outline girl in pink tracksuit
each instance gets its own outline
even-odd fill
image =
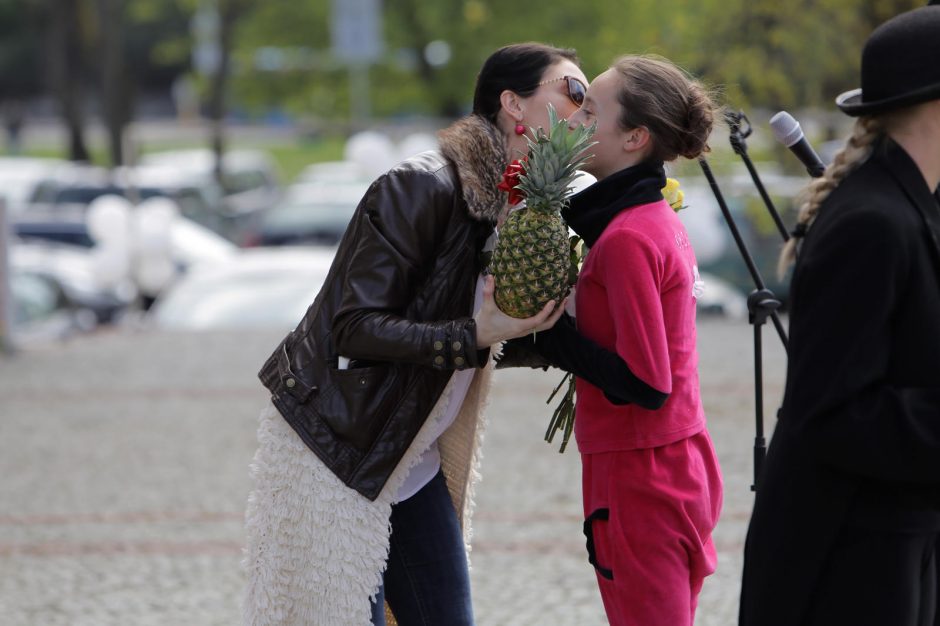
[[[717,460],[705,424],[697,371],[695,303],[702,286],[686,230],[660,192],[666,183],[663,163],[681,156],[694,159],[706,150],[715,108],[704,89],[663,58],[624,57],[593,81],[581,109],[571,117],[571,124],[596,124],[594,156],[586,168],[599,181],[573,197],[563,216],[589,248],[575,288],[576,318],[565,317],[549,332],[514,341],[513,349],[523,346],[577,376],[575,435],[582,458],[585,531],[590,562],[594,565],[601,594],[610,624],[637,626],[691,626],[702,581],[715,570],[716,555],[711,536],[721,508],[722,484]]]

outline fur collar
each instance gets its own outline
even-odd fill
[[[495,126],[479,115],[470,114],[437,133],[442,154],[454,164],[461,184],[463,197],[467,205],[470,216],[477,220],[495,223],[505,203],[505,196],[497,187],[501,181],[503,172],[508,164],[507,151],[505,141]]]

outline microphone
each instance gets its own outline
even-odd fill
[[[806,139],[799,123],[788,113],[781,110],[770,119],[770,125],[777,140],[789,148],[805,167],[810,175],[815,178],[823,175],[825,165]]]

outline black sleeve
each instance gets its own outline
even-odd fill
[[[571,317],[565,313],[552,329],[506,342],[503,350],[504,354],[497,367],[521,366],[540,367],[551,365],[569,372],[601,389],[610,402],[620,405],[634,403],[646,409],[656,410],[662,407],[669,395],[648,385],[633,374],[624,360],[617,354],[600,346],[578,332]]]

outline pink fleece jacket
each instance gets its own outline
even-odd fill
[[[578,278],[576,294],[577,327],[582,334],[621,356],[636,376],[658,391],[670,394],[663,407],[653,412],[632,404],[618,406],[609,402],[600,389],[579,378],[577,384],[575,435],[581,454],[655,447],[678,441],[704,430],[705,418],[701,403],[698,377],[695,321],[696,291],[700,284],[695,256],[684,227],[668,203],[663,201],[635,206],[620,212],[609,224],[588,254]]]

